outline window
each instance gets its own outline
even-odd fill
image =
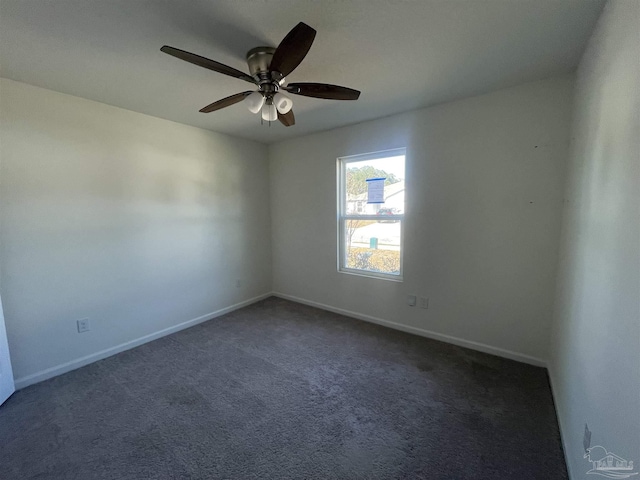
[[[405,148],[367,154],[338,158],[338,229],[339,235],[338,256],[338,271],[402,281],[402,255],[405,203]]]

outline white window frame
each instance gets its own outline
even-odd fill
[[[337,160],[337,212],[338,258],[337,267],[339,272],[348,274],[399,282],[403,282],[404,247],[405,213],[390,215],[385,215],[384,220],[398,220],[400,224],[400,274],[393,274],[349,268],[345,265],[347,250],[345,225],[347,220],[353,219],[362,220],[373,220],[378,221],[382,218],[377,215],[347,215],[346,175],[347,165],[363,161],[398,156],[404,156],[405,168],[406,173],[407,157],[406,148],[399,148],[356,155],[340,157]],[[405,212],[406,210],[406,192],[405,194]]]

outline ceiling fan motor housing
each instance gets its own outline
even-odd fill
[[[276,49],[272,47],[261,46],[251,49],[246,56],[250,74],[255,77],[258,76],[262,80],[263,75],[267,79],[271,80],[269,73],[271,73],[269,69],[273,55]]]
[[[251,49],[247,54],[247,61],[250,73],[259,85],[259,91],[263,93],[267,99],[270,99],[278,90],[284,78],[279,72],[270,71],[271,62],[276,49],[272,47],[262,46]]]

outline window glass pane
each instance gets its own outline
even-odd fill
[[[345,197],[346,215],[385,215],[404,214],[404,195],[405,164],[403,155],[369,160],[348,162],[345,166]],[[379,181],[384,184],[384,191],[379,203],[369,203],[368,186],[375,186],[375,181],[366,182],[373,179],[384,179]]]
[[[401,219],[389,219],[376,221],[370,220],[344,219],[345,251],[344,264],[346,268],[395,275],[400,275],[401,267],[400,247],[401,243]]]

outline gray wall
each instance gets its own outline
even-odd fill
[[[268,163],[263,145],[159,119],[94,102],[2,79],[0,84],[1,226],[0,264],[7,331],[15,376],[20,386],[95,359],[107,350],[251,299],[271,290],[270,228],[268,182]],[[77,334],[76,319],[90,318],[91,332]]]
[[[356,314],[362,318],[393,323],[396,327],[542,365],[547,357],[555,284],[565,167],[568,150],[573,76],[532,83],[480,96],[270,145],[273,264],[273,291],[288,297]],[[407,146],[407,197],[403,283],[360,277],[337,272],[336,157]],[[430,298],[429,310],[406,306],[407,294],[425,295]]]
[[[585,422],[592,433],[592,445],[602,445],[609,451],[634,462],[636,473],[640,464],[640,117],[640,3],[634,0],[609,2],[600,20],[578,69],[572,138],[562,235],[557,304],[555,312],[550,370],[571,478],[582,479],[590,466],[584,456],[582,441]]]

